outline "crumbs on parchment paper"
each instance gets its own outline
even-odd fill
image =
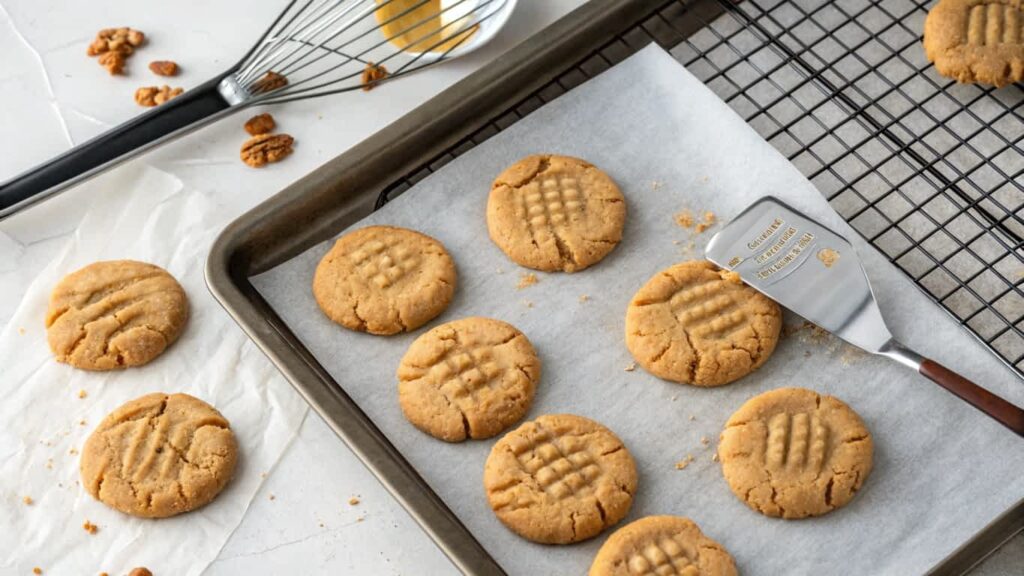
[[[589,295],[585,294],[583,294],[579,296],[579,302],[583,303],[588,301],[591,299]]]
[[[637,362],[632,362],[624,368],[624,371],[628,372],[632,372],[636,370],[637,366]]]
[[[83,399],[87,397],[87,393],[84,389],[80,389],[78,392],[78,397],[79,399]]]
[[[99,530],[98,526],[92,523],[87,519],[86,519],[82,526],[85,531],[91,535],[95,535]]]
[[[695,458],[691,455],[687,455],[686,458],[675,463],[675,470],[682,470],[686,468]]]
[[[353,496],[348,500],[348,504],[351,506],[356,506],[360,504],[361,500],[357,497]]]
[[[530,286],[537,284],[539,281],[537,277],[534,273],[521,273],[519,279],[517,286],[517,290],[521,290]]]
[[[22,498],[23,505],[24,504],[28,506],[29,506],[33,505],[34,501],[32,497],[27,495]]]

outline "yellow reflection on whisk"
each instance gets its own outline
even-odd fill
[[[448,14],[442,14],[442,0],[375,0],[381,5],[374,13],[385,37],[401,50],[409,52],[419,52],[430,51],[442,53],[452,49],[467,39],[475,32],[479,26],[475,25],[461,32],[457,31],[468,23],[469,17],[465,16],[446,22]]]

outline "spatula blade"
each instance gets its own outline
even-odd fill
[[[736,272],[744,282],[799,315],[848,342],[869,352],[880,353],[892,337],[879,311],[867,276],[853,247],[845,238],[774,197],[768,195],[758,200],[733,219],[712,238],[705,251],[706,258],[722,268]]]

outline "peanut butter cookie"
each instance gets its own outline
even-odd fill
[[[775,349],[781,328],[781,311],[773,301],[742,283],[737,274],[720,270],[707,261],[688,261],[673,266],[656,274],[634,296],[628,307],[626,315],[626,344],[636,361],[649,372],[663,379],[702,386],[716,386],[726,384],[746,375],[763,364]]]
[[[398,371],[400,405],[407,419],[421,430],[437,438],[451,442],[492,437],[519,421],[529,409],[540,374],[540,362],[529,340],[516,328],[504,322],[488,318],[470,317],[437,326],[416,339],[401,360]]]
[[[859,416],[840,400],[802,388],[783,388],[761,394],[748,401],[730,417],[721,435],[718,451],[724,475],[734,494],[753,509],[766,515],[794,519],[825,514],[850,502],[872,470],[873,440]]]
[[[313,293],[320,307],[331,320],[353,330],[385,335],[416,329],[445,310],[452,298],[456,282],[456,273],[453,261],[441,243],[430,237],[408,229],[384,226],[369,226],[340,237],[319,263],[313,281]]]
[[[589,539],[620,520],[629,512],[637,485],[637,474],[634,460],[622,443],[610,430],[589,419],[573,415],[546,415],[524,424],[507,434],[494,445],[485,465],[484,485],[488,500],[497,517],[511,530],[532,541],[551,544],[565,544]]]
[[[189,395],[154,393],[130,401],[110,413],[89,437],[82,451],[80,468],[83,486],[92,495],[112,508],[134,516],[162,518],[196,509],[212,501],[231,479],[237,461],[237,443],[226,419],[213,407]]]
[[[538,270],[572,272],[582,270],[604,258],[621,240],[626,211],[624,198],[618,187],[603,171],[580,159],[554,155],[533,155],[518,161],[499,175],[492,185],[487,207],[487,220],[490,237],[515,263]]]
[[[57,284],[52,293],[46,318],[48,342],[57,360],[86,370],[109,370],[145,364],[159,355],[179,336],[188,316],[188,307],[185,292],[177,281],[163,269],[154,265],[130,260],[96,262],[66,276]]]
[[[704,535],[696,524],[687,518],[665,515],[644,517],[616,530],[600,548],[589,571],[589,576],[643,576],[676,575],[699,576],[735,576],[737,572],[734,561],[720,544]]]
[[[983,83],[1000,87],[1011,83],[1024,81],[1024,5],[1021,0],[941,0],[929,12],[925,22],[924,45],[927,58],[934,63],[939,73],[963,83]]]

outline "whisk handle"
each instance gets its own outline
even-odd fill
[[[48,161],[27,171],[0,185],[0,220],[65,189],[148,149],[174,133],[201,125],[203,121],[231,107],[216,90],[223,74],[82,144],[78,145]]]

